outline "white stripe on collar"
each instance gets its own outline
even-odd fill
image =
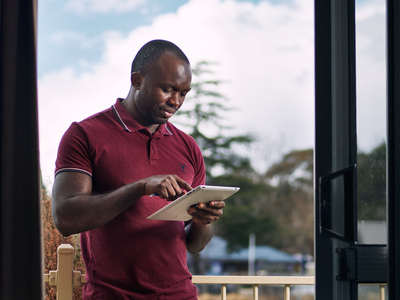
[[[117,118],[118,121],[125,131],[131,132],[131,131],[128,127],[124,122],[118,112],[115,106],[116,105],[112,105],[112,109],[114,113]]]
[[[167,125],[167,122],[165,125],[166,130],[171,134],[169,135],[173,135],[173,134],[170,130]]]

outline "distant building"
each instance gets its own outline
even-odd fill
[[[210,242],[202,252],[200,252],[201,262],[206,273],[210,275],[248,275],[249,263],[249,250],[247,247],[236,252],[228,253],[227,248],[227,242],[223,239],[215,235]],[[285,275],[299,273],[301,263],[293,256],[269,246],[255,246],[254,257],[254,275]],[[189,268],[194,269],[190,266],[194,263],[194,257],[188,253],[188,262]]]

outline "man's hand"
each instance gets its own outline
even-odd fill
[[[166,199],[170,201],[174,200],[193,188],[190,185],[182,179],[176,175],[155,175],[157,176],[152,176],[145,179],[144,190],[144,194],[149,196],[153,194],[157,194],[161,198]]]
[[[208,203],[200,203],[196,206],[190,207],[187,213],[193,217],[192,222],[196,224],[197,225],[204,226],[209,224],[218,220],[219,218],[223,213],[223,209],[225,206],[225,202],[223,201],[211,201]]]

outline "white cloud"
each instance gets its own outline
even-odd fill
[[[116,97],[125,97],[129,88],[129,75],[131,62],[138,49],[146,42],[152,39],[160,38],[173,41],[185,51],[194,66],[196,62],[205,60],[219,63],[215,68],[216,77],[229,82],[221,87],[221,92],[230,99],[229,105],[238,108],[225,117],[242,133],[255,132],[262,141],[253,147],[253,156],[258,158],[257,166],[262,166],[275,155],[275,145],[279,145],[281,151],[312,147],[314,138],[314,51],[313,2],[308,0],[296,0],[282,4],[236,2],[232,0],[191,0],[176,12],[158,16],[151,25],[134,29],[126,36],[115,34],[106,37],[104,54],[101,60],[86,72],[79,74],[73,69],[60,70],[39,79],[39,100],[41,147],[41,160],[43,171],[51,183],[58,143],[63,133],[72,121],[79,120],[113,104]]]
[[[56,45],[70,45],[72,44],[82,49],[89,49],[95,47],[101,47],[110,40],[115,39],[113,38],[121,35],[118,31],[111,31],[113,30],[106,31],[97,36],[88,36],[87,34],[70,30],[62,31],[58,32],[52,36],[52,40],[54,41]]]
[[[134,10],[146,1],[144,0],[68,0],[64,7],[68,11],[76,12],[80,14],[93,12],[98,13],[125,13]]]

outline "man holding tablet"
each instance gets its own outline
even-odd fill
[[[191,90],[191,69],[187,57],[177,46],[167,41],[155,40],[143,45],[132,62],[130,91],[125,99],[118,99],[111,107],[80,122],[74,122],[63,136],[58,151],[52,197],[53,218],[58,230],[65,236],[81,232],[81,246],[86,269],[87,284],[83,287],[83,299],[197,299],[197,291],[191,280],[191,275],[186,264],[186,250],[192,253],[201,251],[211,239],[212,233],[211,223],[218,220],[226,203],[222,201],[213,201],[190,208],[188,212],[193,218],[187,228],[182,221],[147,220],[148,216],[191,189],[205,183],[205,169],[202,154],[194,139],[173,126],[168,120],[182,105],[186,95]]]

